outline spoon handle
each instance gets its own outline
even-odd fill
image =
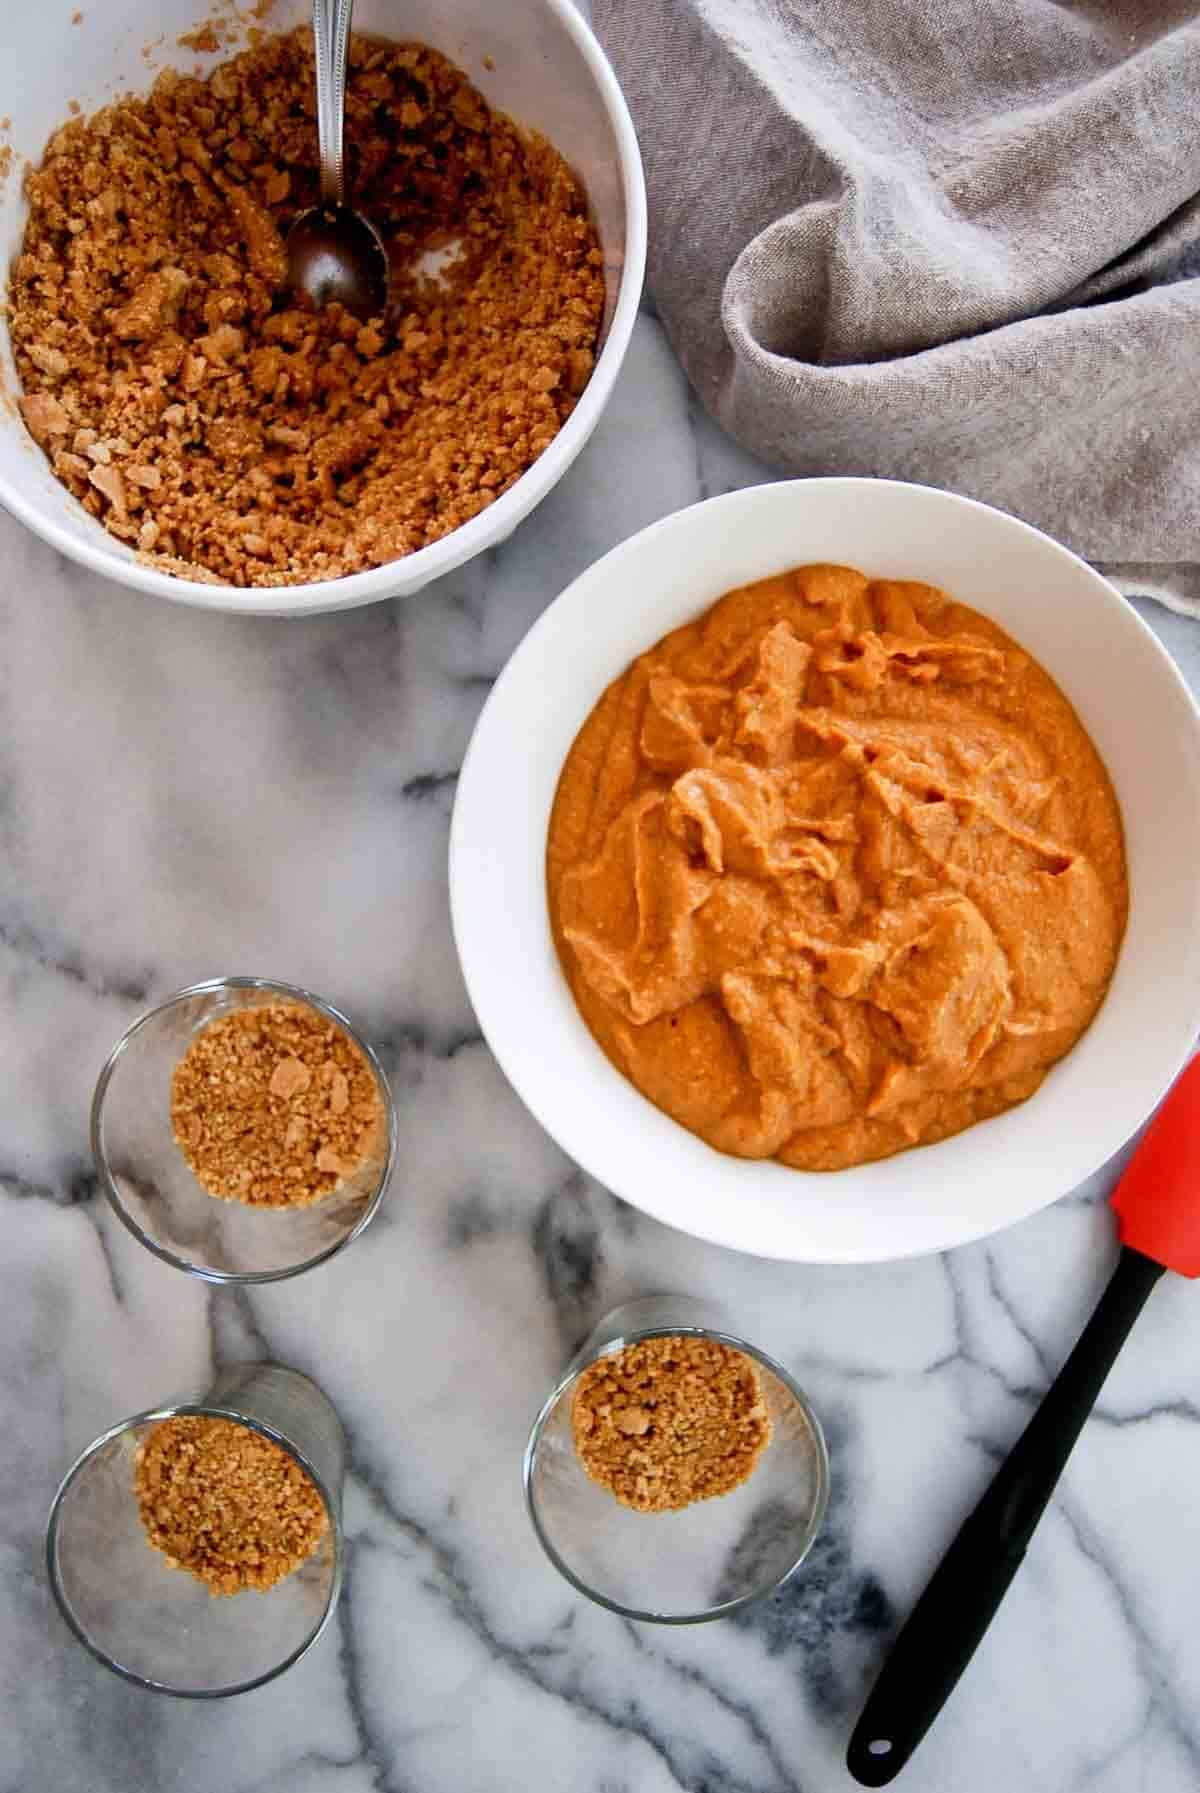
[[[343,142],[347,56],[354,0],[313,0],[313,25],[316,72],[316,92],[322,204],[340,208],[346,199]]]
[[[1163,1270],[1163,1265],[1124,1245],[1114,1273],[1088,1325],[1016,1445],[952,1543],[894,1643],[850,1741],[846,1763],[853,1777],[867,1787],[884,1787],[901,1770],[943,1706],[984,1635],[1025,1554],[1028,1543],[1121,1346]]]

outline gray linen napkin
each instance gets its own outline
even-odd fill
[[[650,197],[650,282],[662,320],[694,386],[721,423],[749,450],[795,474],[846,472],[917,480],[977,496],[1045,528],[1133,589],[1200,612],[1200,6],[1129,0],[745,0],[593,0],[593,17],[629,100],[643,149]]]

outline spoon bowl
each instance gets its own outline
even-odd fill
[[[382,314],[386,306],[389,271],[387,254],[377,229],[365,216],[344,205],[318,205],[298,214],[287,236],[290,286],[318,309],[334,301],[362,320]]]
[[[347,61],[354,0],[313,0],[312,10],[321,191],[321,202],[297,216],[288,234],[289,280],[292,289],[317,309],[336,301],[361,320],[382,315],[387,305],[389,266],[385,247],[375,225],[347,204],[343,145]]]

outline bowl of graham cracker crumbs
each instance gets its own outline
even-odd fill
[[[821,1424],[787,1370],[732,1331],[716,1304],[664,1294],[627,1302],[601,1320],[554,1387],[532,1428],[524,1463],[525,1495],[534,1530],[552,1564],[580,1593],[629,1619],[684,1625],[727,1616],[774,1591],[800,1567],[819,1529],[828,1499],[829,1467]]]
[[[23,76],[0,100],[0,250],[10,270],[0,342],[0,501],[67,556],[131,586],[192,605],[283,614],[339,608],[411,592],[503,539],[560,478],[595,426],[629,344],[645,257],[645,199],[636,141],[616,78],[570,0],[519,0],[494,10],[459,0],[360,0],[350,58],[346,135],[351,194],[382,230],[392,270],[386,314],[360,322],[335,307],[306,312],[286,289],[286,230],[318,193],[312,55],[305,0],[214,13],[192,0],[114,9],[53,1],[0,18],[0,59]]]
[[[338,1009],[296,986],[252,978],[225,978],[190,986],[137,1020],[119,1041],[99,1077],[92,1107],[92,1149],[102,1186],[120,1219],[138,1239],[163,1260],[212,1282],[275,1282],[313,1267],[345,1247],[371,1222],[387,1187],[396,1149],[396,1121],[387,1078],[373,1050]]]
[[[46,1538],[47,1566],[54,1597],[71,1631],[103,1664],[143,1687],[186,1697],[215,1698],[243,1692],[269,1681],[296,1662],[315,1642],[335,1609],[342,1578],[341,1498],[346,1444],[338,1416],[322,1390],[307,1377],[278,1363],[226,1365],[204,1395],[173,1402],[121,1421],[88,1445],[67,1473],[52,1503]]]

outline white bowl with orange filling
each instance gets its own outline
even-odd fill
[[[765,1256],[822,1263],[880,1260],[942,1249],[986,1234],[1042,1208],[1098,1168],[1142,1123],[1189,1053],[1200,1015],[1200,713],[1169,657],[1124,598],[1073,554],[1017,520],[948,493],[882,481],[830,479],[768,485],[710,500],[651,526],[592,566],[551,606],[506,667],[481,718],[461,775],[450,849],[455,936],[480,1026],[502,1067],[537,1118],[588,1173],[657,1218],[712,1241]]]

